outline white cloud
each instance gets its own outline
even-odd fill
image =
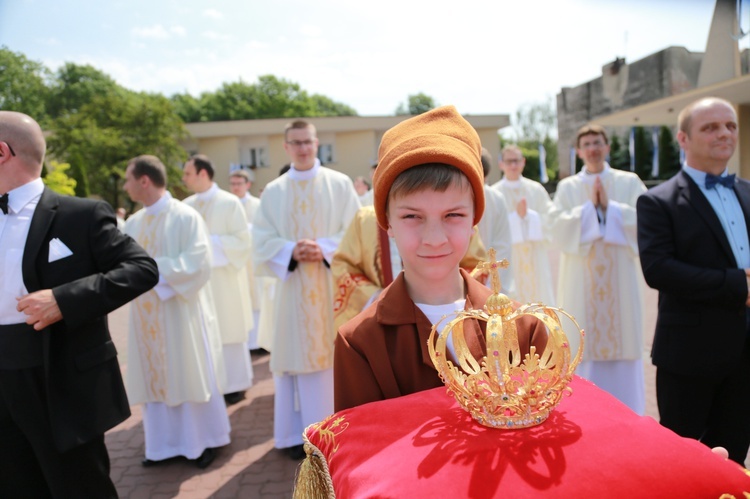
[[[54,37],[49,37],[47,38],[39,38],[35,41],[41,45],[50,46],[59,46],[61,41]]]
[[[306,36],[311,37],[320,37],[322,34],[322,29],[317,26],[311,25],[303,25],[300,29],[300,33]]]
[[[222,12],[219,11],[215,9],[207,9],[202,12],[205,17],[209,17],[215,19],[221,19],[224,17]]]
[[[201,37],[202,36],[211,40],[220,41],[226,41],[230,39],[230,35],[220,33],[213,31],[205,31],[201,33]]]
[[[167,28],[160,24],[156,24],[152,26],[135,27],[131,30],[131,34],[135,37],[140,39],[159,40],[165,40],[175,37],[173,36],[183,37],[187,35],[187,30],[182,26],[177,25]]]
[[[155,25],[146,27],[136,27],[131,30],[131,33],[135,36],[139,38],[154,39],[168,39],[170,36],[168,31],[160,23]]]

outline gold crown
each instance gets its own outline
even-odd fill
[[[495,249],[489,248],[489,262],[481,262],[478,267],[490,272],[493,293],[487,300],[483,310],[470,310],[456,313],[438,335],[438,327],[447,317],[433,326],[428,343],[429,354],[442,380],[461,406],[478,422],[484,426],[509,429],[530,427],[542,423],[559,403],[564,393],[573,393],[568,385],[582,356],[584,333],[572,316],[562,310],[539,303],[524,305],[513,312],[511,299],[500,293],[501,287],[497,269],[509,267],[506,259],[497,263]],[[547,345],[540,356],[536,351],[536,347],[532,345],[529,353],[521,354],[515,321],[524,316],[533,316],[545,325],[548,333]],[[465,340],[463,325],[468,318],[486,322],[486,355],[479,360],[472,355]],[[560,323],[559,314],[568,317],[576,327],[581,340],[577,353],[572,360],[568,339]],[[446,345],[451,335],[459,368],[446,356]]]

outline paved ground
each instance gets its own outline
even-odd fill
[[[177,459],[156,467],[144,468],[140,464],[144,456],[144,440],[140,406],[132,407],[133,415],[127,421],[108,432],[106,439],[110,454],[112,468],[111,475],[122,498],[164,499],[173,497],[188,498],[232,498],[236,497],[273,499],[291,497],[293,482],[298,463],[273,448],[272,430],[273,412],[273,384],[268,368],[268,355],[253,355],[255,384],[247,393],[246,399],[228,408],[232,427],[232,443],[221,449],[214,463],[207,470],[200,470],[187,460]],[[110,315],[110,322],[123,365],[126,370],[127,306]]]
[[[145,469],[140,464],[144,454],[144,442],[140,407],[134,407],[132,417],[106,435],[112,462],[112,477],[122,498],[224,498],[237,497],[271,499],[291,497],[293,482],[298,463],[273,448],[272,430],[273,410],[273,384],[268,368],[268,355],[253,356],[255,382],[244,401],[229,408],[232,431],[232,443],[221,450],[215,462],[207,470],[200,470],[186,460],[176,460],[165,465]],[[644,357],[647,391],[647,416],[658,417],[655,403],[654,370],[648,359],[656,311],[656,292],[648,290],[645,301],[646,305],[647,335]],[[127,330],[127,306],[111,314],[110,321],[114,339],[120,352],[123,369],[127,368],[126,350]]]

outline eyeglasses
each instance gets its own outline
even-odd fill
[[[294,147],[311,146],[315,143],[314,140],[306,139],[308,140],[301,141],[295,140],[287,141],[286,143]]]
[[[8,147],[12,156],[16,156],[16,155],[13,149],[10,144],[6,141],[3,141]]]
[[[509,159],[507,160],[503,160],[503,163],[508,164],[520,164],[522,160],[520,159]]]
[[[602,140],[595,140],[591,142],[584,142],[580,144],[579,149],[597,148],[601,148],[605,146],[605,142]]]

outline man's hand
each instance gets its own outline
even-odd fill
[[[27,315],[26,323],[33,326],[35,330],[39,331],[50,325],[60,321],[63,317],[51,289],[45,289],[17,298],[17,310]]]
[[[597,176],[594,183],[594,187],[592,195],[593,201],[595,206],[600,206],[605,213],[608,205],[608,197],[605,189],[601,181],[600,177]]]
[[[516,209],[517,214],[523,219],[526,216],[527,212],[527,202],[525,198],[522,198],[518,203]]]
[[[316,241],[308,239],[304,239],[297,242],[292,254],[293,258],[299,262],[319,262],[323,260],[323,253],[320,247]]]

